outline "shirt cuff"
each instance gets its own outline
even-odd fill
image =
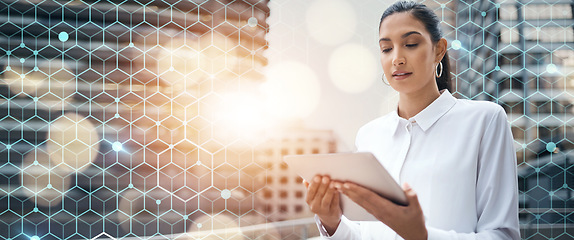
[[[316,215],[315,214],[314,218],[320,233],[320,235],[322,238],[331,239],[331,237],[326,230],[322,224],[318,216]],[[336,232],[338,230],[337,228]]]
[[[467,233],[458,233],[453,230],[444,230],[432,227],[427,226],[428,240],[476,240],[477,236],[475,232]],[[492,236],[486,236],[486,238],[491,239],[494,237]]]
[[[451,238],[450,234],[446,231],[431,227],[427,226],[428,240],[442,240],[449,239]]]
[[[351,221],[347,219],[344,215],[342,216],[341,217],[341,221],[338,226],[335,232],[332,236],[328,234],[317,215],[316,214],[314,218],[315,220],[318,228],[322,239],[351,239],[350,236],[353,235],[353,227],[356,226],[357,228],[355,231],[358,231],[358,226],[359,228],[358,224]]]

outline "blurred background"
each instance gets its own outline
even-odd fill
[[[392,110],[398,99],[397,93],[380,81],[382,72],[378,58],[378,21],[390,1],[313,0],[176,0],[78,1],[0,0],[0,207],[0,239],[305,239],[319,236],[314,221],[304,201],[305,190],[299,177],[280,161],[284,155],[326,153],[354,151],[355,132],[365,123]],[[465,1],[420,1],[435,10],[442,21],[442,30],[448,41],[456,97],[492,101],[504,107],[512,125],[519,172],[521,233],[524,239],[574,239],[574,128],[574,1],[563,0]]]

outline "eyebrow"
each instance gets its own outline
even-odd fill
[[[401,38],[403,38],[403,39],[413,34],[415,34],[422,35],[422,34],[416,31],[411,31],[409,32],[408,32],[402,35]],[[388,38],[381,38],[379,41],[379,42],[386,41],[392,41]]]

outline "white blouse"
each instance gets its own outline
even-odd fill
[[[407,120],[398,116],[396,110],[364,125],[359,131],[356,138],[356,144],[358,152],[372,152],[400,185],[406,181],[417,193],[426,221],[429,239],[435,240],[462,239],[520,239],[518,216],[518,194],[515,152],[512,135],[505,111],[500,105],[486,101],[473,101],[454,98],[448,90],[443,90],[440,97],[415,116]],[[353,222],[344,217],[334,235],[329,238],[317,217],[316,218],[322,237],[326,239],[403,239],[381,222]]]

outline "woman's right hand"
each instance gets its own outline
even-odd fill
[[[331,181],[331,179],[327,176],[316,175],[311,183],[305,182],[307,189],[306,201],[310,208],[310,210],[318,216],[322,224],[330,235],[333,235],[337,228],[341,220],[342,212],[340,205],[340,194],[334,186],[335,181]]]

